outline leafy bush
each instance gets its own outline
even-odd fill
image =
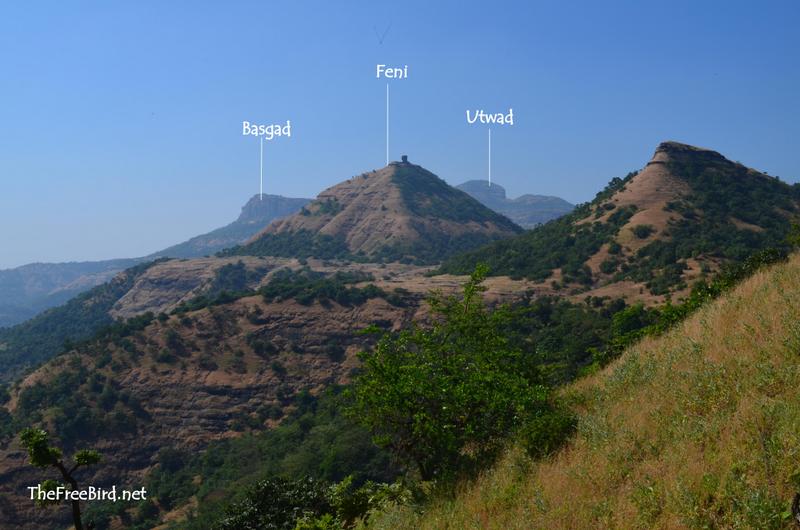
[[[635,236],[640,239],[645,239],[651,235],[656,229],[651,225],[641,224],[633,227],[632,231]]]
[[[168,498],[171,506],[177,506],[196,494],[200,502],[196,513],[184,527],[193,530],[207,530],[217,520],[225,517],[226,507],[244,498],[249,488],[260,480],[278,478],[294,482],[310,476],[319,485],[346,481],[347,485],[338,488],[344,497],[352,497],[362,486],[379,482],[392,482],[399,472],[387,453],[373,445],[368,432],[343,414],[346,404],[340,388],[334,387],[317,398],[306,392],[299,392],[294,399],[294,409],[273,429],[256,433],[246,433],[236,438],[214,442],[202,452],[192,454],[168,449],[158,457],[159,464],[146,481],[147,491],[158,492],[157,499]],[[270,403],[258,411],[256,418],[280,418],[283,414],[282,407]],[[325,487],[334,507],[344,505]],[[195,476],[204,477],[201,483],[192,480]],[[375,497],[380,495],[376,487]]]
[[[275,273],[268,284],[261,288],[260,292],[268,303],[292,298],[304,305],[309,305],[316,301],[324,304],[334,301],[343,306],[360,305],[373,298],[387,298],[389,294],[374,285],[370,284],[362,288],[349,286],[350,284],[372,280],[372,275],[354,272],[350,273],[338,272],[331,276],[305,268],[298,271],[284,269]]]
[[[607,259],[601,263],[599,268],[602,273],[607,274],[611,274],[616,271],[618,266],[618,262],[614,259]]]
[[[565,408],[556,406],[542,409],[529,418],[521,430],[521,444],[531,458],[539,458],[551,455],[559,449],[575,430],[577,426],[577,419],[573,413]]]
[[[260,530],[293,530],[298,520],[305,517],[321,515],[330,512],[332,508],[326,495],[326,485],[310,478],[306,478],[292,481],[279,478],[270,478],[258,482],[250,489],[245,498],[230,506],[226,512],[226,516],[212,527],[215,530],[241,530],[245,529]]]
[[[547,393],[539,375],[532,365],[524,363],[521,351],[512,347],[505,335],[500,332],[509,321],[510,313],[503,308],[488,313],[479,297],[487,268],[479,267],[465,284],[462,299],[434,297],[430,302],[435,321],[430,329],[419,328],[384,334],[373,351],[359,354],[364,364],[354,382],[353,393],[355,401],[350,413],[373,432],[377,443],[392,450],[407,465],[415,465],[424,480],[451,475],[491,456],[499,447],[499,443],[520,419],[544,406]]]

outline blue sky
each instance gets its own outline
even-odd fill
[[[391,159],[405,153],[452,184],[486,176],[486,129],[465,123],[466,109],[514,110],[516,125],[493,129],[493,177],[513,195],[537,193],[561,196],[575,203],[590,199],[610,178],[644,166],[659,141],[672,139],[716,149],[731,158],[791,181],[800,179],[800,3],[795,1],[465,2],[259,1],[249,2],[20,2],[0,7],[0,268],[36,261],[86,260],[143,255],[231,221],[258,187],[258,140],[241,136],[241,121],[292,121],[293,137],[269,142],[265,148],[265,192],[308,197],[348,177],[384,165],[385,81],[375,79],[375,64],[409,65],[410,79],[391,82]],[[389,29],[382,44],[375,35]]]

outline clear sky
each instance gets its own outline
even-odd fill
[[[610,178],[644,166],[659,141],[671,139],[713,148],[731,158],[794,183],[800,176],[800,2],[790,1],[409,1],[156,1],[98,2],[5,2],[0,13],[0,268],[36,261],[88,260],[143,255],[233,221],[243,203],[258,191],[258,140],[241,136],[242,119],[262,123],[291,120],[294,135],[265,146],[265,193],[312,197],[327,186],[385,163],[385,81],[375,78],[375,64],[409,65],[409,79],[391,81],[391,159],[405,153],[452,184],[487,176],[487,128],[466,124],[466,109],[514,110],[515,126],[493,128],[493,177],[514,196],[524,193],[554,194],[576,203],[590,199]]]

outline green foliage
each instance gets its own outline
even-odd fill
[[[613,259],[607,259],[600,264],[600,271],[605,274],[611,274],[616,271],[619,264],[617,260]]]
[[[686,267],[685,260],[699,256],[712,257],[726,263],[740,263],[753,253],[772,248],[784,252],[791,244],[791,227],[798,214],[798,195],[791,187],[775,179],[752,175],[745,167],[726,160],[713,153],[688,156],[675,156],[669,165],[671,171],[685,179],[691,185],[692,193],[686,199],[668,204],[667,208],[681,214],[681,218],[669,225],[670,239],[653,241],[643,247],[630,259],[625,273],[619,278],[645,282],[653,294],[665,294],[675,287],[682,288],[681,273]],[[755,225],[758,229],[738,228],[735,220]]]
[[[334,216],[343,210],[342,206],[335,197],[330,197],[322,201],[315,201],[312,205],[316,205],[316,209],[313,211],[313,215],[325,215]]]
[[[646,335],[658,335],[668,330],[686,318],[704,304],[730,290],[737,284],[761,268],[785,260],[787,256],[785,250],[767,249],[753,254],[742,262],[727,264],[711,282],[699,281],[693,287],[688,297],[679,304],[668,303],[658,308],[647,309],[640,305],[630,306],[613,315],[611,335],[604,347],[594,350],[594,365],[603,366],[621,354],[626,347],[639,340]]]
[[[538,411],[527,420],[520,433],[521,444],[531,458],[540,458],[554,454],[574,432],[577,426],[577,419],[571,411],[561,406],[552,406]]]
[[[327,276],[321,272],[314,271],[306,266],[299,270],[281,269],[274,274],[266,286],[261,287],[258,291],[249,290],[245,288],[250,279],[238,282],[238,286],[243,289],[235,291],[212,289],[208,292],[180,305],[174,312],[178,314],[231,303],[240,298],[261,293],[267,303],[289,299],[293,299],[304,305],[309,305],[316,301],[325,304],[334,301],[344,306],[354,306],[361,305],[371,298],[384,298],[394,306],[406,306],[407,291],[397,288],[391,293],[387,293],[373,284],[369,284],[363,287],[354,287],[350,285],[374,280],[372,275],[356,271],[350,272],[340,272]],[[240,269],[239,264],[222,266],[221,271],[227,267],[233,267],[225,273],[228,278]],[[255,324],[263,323],[260,313],[248,314],[248,319]],[[226,281],[224,285],[234,287],[237,283]]]
[[[77,465],[90,465],[95,464],[100,462],[101,456],[99,452],[95,450],[84,449],[76,452],[74,456],[74,460]]]
[[[74,462],[71,466],[62,460],[63,454],[60,449],[51,445],[48,434],[45,430],[37,428],[26,428],[20,434],[20,441],[23,448],[27,451],[30,464],[36,467],[43,468],[53,467],[59,474],[59,478],[65,482],[72,490],[78,490],[78,484],[74,473],[81,467],[98,463],[102,459],[97,451],[85,449],[77,451],[73,457]],[[76,499],[70,502],[72,510],[74,528],[83,529],[80,504]],[[52,479],[43,480],[42,486],[45,491],[51,491],[59,486],[59,482]]]
[[[366,521],[371,512],[383,509],[391,505],[411,502],[414,494],[411,490],[399,483],[391,484],[368,482],[356,487],[351,476],[330,486],[327,482],[306,477],[294,480],[271,478],[259,481],[249,489],[242,499],[233,503],[225,510],[225,514],[209,527],[219,530],[265,529],[308,530],[341,530],[352,527],[358,521]]]
[[[525,417],[544,406],[547,393],[539,375],[532,365],[522,362],[522,352],[513,347],[500,331],[509,322],[510,312],[503,308],[490,312],[484,308],[480,295],[487,268],[479,267],[464,287],[462,298],[434,297],[429,300],[435,323],[428,329],[417,327],[397,333],[385,333],[373,352],[362,352],[363,370],[355,379],[353,393],[355,400],[351,413],[373,432],[377,443],[390,449],[404,462],[415,465],[425,480],[454,473],[488,457],[498,449],[503,437]]]
[[[526,299],[514,307],[512,318],[509,323],[502,331],[514,344],[524,352],[524,360],[540,369],[548,382],[552,384],[560,384],[574,379],[584,367],[590,364],[594,358],[593,352],[604,347],[612,338],[612,319],[615,314],[626,307],[623,300],[610,300],[595,298],[587,299],[586,303],[573,303],[557,297],[536,297]]]
[[[36,467],[44,468],[54,465],[62,459],[62,451],[55,447],[50,446],[48,433],[42,429],[32,428],[27,428],[20,433],[20,439],[22,447],[28,452],[30,464]]]
[[[670,171],[688,183],[692,193],[683,199],[669,203],[666,208],[681,215],[664,230],[670,237],[650,241],[625,262],[609,260],[600,265],[604,274],[615,274],[614,281],[631,280],[645,283],[652,294],[662,295],[685,287],[682,277],[689,258],[705,257],[733,263],[741,262],[753,253],[769,248],[784,249],[800,239],[790,235],[792,220],[798,218],[798,189],[772,178],[754,174],[745,167],[726,160],[716,153],[694,152],[671,154]],[[621,255],[622,247],[613,240],[619,229],[630,217],[630,210],[617,209],[608,217],[608,223],[586,222],[593,210],[598,214],[606,214],[606,201],[636,174],[630,174],[624,179],[615,179],[589,204],[578,206],[573,213],[522,234],[449,259],[438,270],[443,273],[466,274],[479,262],[489,263],[493,274],[525,277],[539,281],[546,280],[554,269],[561,268],[567,283],[591,284],[594,280],[583,267],[586,260],[597,252],[604,242],[608,242],[610,255]],[[637,238],[646,239],[655,231],[651,225],[639,225],[632,228]],[[755,227],[739,227],[739,220]]]
[[[488,263],[493,275],[506,275],[529,278],[538,281],[546,280],[555,268],[561,268],[566,281],[587,284],[592,282],[591,273],[585,265],[586,260],[597,252],[604,243],[609,243],[635,211],[634,207],[619,208],[611,214],[606,222],[598,221],[580,224],[575,223],[588,215],[592,207],[608,191],[604,190],[593,203],[580,205],[571,213],[512,238],[502,240],[468,253],[456,256],[446,261],[439,269],[439,273],[466,274],[479,262]],[[625,184],[621,178],[609,184],[610,190]]]
[[[21,390],[14,414],[5,418],[5,424],[0,431],[6,435],[28,425],[49,419],[56,434],[66,448],[71,449],[83,442],[95,439],[99,434],[110,432],[122,433],[135,432],[139,420],[147,417],[137,400],[119,388],[117,383],[95,370],[88,369],[73,357],[65,356],[68,365],[47,382],[37,382]],[[91,456],[82,454],[82,458]]]
[[[226,264],[218,269],[206,293],[210,298],[225,292],[232,293],[236,293],[248,290],[248,284],[257,280],[262,276],[262,271],[250,271],[241,260],[234,264]]]
[[[230,506],[226,512],[226,516],[212,527],[215,530],[293,530],[298,519],[310,516],[318,516],[331,511],[331,507],[326,495],[326,486],[310,478],[306,478],[292,481],[279,478],[270,478],[258,482],[248,492],[244,498]]]
[[[655,228],[651,225],[642,224],[632,227],[632,231],[635,236],[640,239],[645,239],[655,232]]]
[[[243,255],[288,257],[305,258],[314,257],[322,259],[344,259],[355,260],[359,258],[352,255],[344,239],[328,235],[316,234],[308,230],[300,230],[292,233],[264,234],[254,241],[248,244],[239,246],[220,252],[218,256],[230,256]]]
[[[316,301],[326,304],[332,301],[344,306],[354,306],[361,305],[371,298],[379,298],[389,299],[389,294],[372,284],[361,288],[349,286],[350,284],[368,281],[373,279],[371,275],[357,272],[338,272],[331,276],[305,268],[298,271],[285,269],[276,272],[266,286],[262,287],[260,291],[267,303],[294,298],[300,304],[309,305]],[[398,302],[394,298],[390,301]]]
[[[420,226],[419,231],[424,235],[411,243],[386,245],[380,248],[370,256],[370,260],[382,262],[398,262],[407,264],[428,265],[438,264],[448,257],[472,250],[497,240],[500,236],[492,236],[487,234],[471,233],[459,235],[452,235],[444,233],[438,233],[427,230],[424,226]]]
[[[247,287],[252,283],[256,282],[262,275],[264,271],[250,271],[241,260],[234,264],[226,264],[218,269],[207,290],[202,294],[178,306],[172,313],[181,314],[191,311],[196,311],[207,307],[228,304],[242,297],[254,295],[255,291]]]
[[[256,433],[246,433],[239,437],[213,443],[201,453],[193,454],[174,449],[162,449],[157,456],[158,465],[146,480],[147,489],[160,505],[170,508],[180,505],[193,495],[197,495],[200,503],[196,513],[184,527],[190,529],[206,529],[212,526],[210,522],[222,517],[227,505],[243,498],[248,488],[260,480],[279,478],[293,482],[308,476],[325,483],[341,482],[350,476],[353,488],[358,488],[365,483],[393,481],[399,472],[386,451],[377,448],[371,441],[370,433],[341,413],[347,402],[340,389],[334,387],[317,399],[303,391],[293,400],[296,407],[275,429]],[[258,412],[258,422],[283,415],[280,407],[271,404]],[[204,477],[201,484],[193,479],[197,476]]]
[[[50,309],[27,321],[10,328],[0,329],[0,380],[7,380],[19,374],[24,368],[35,366],[53,357],[60,352],[71,349],[74,342],[90,338],[104,327],[114,322],[109,312],[113,305],[132,287],[134,283],[150,266],[166,260],[158,260],[130,268],[113,280],[90,290],[77,296],[62,306]]]

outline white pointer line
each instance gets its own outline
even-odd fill
[[[388,167],[389,161],[389,85],[387,82],[386,89],[386,164]]]
[[[261,200],[263,200],[263,136],[260,136],[260,191],[259,195]]]
[[[492,170],[492,151],[491,132],[491,128],[488,131],[488,176],[489,186],[491,186]]]

